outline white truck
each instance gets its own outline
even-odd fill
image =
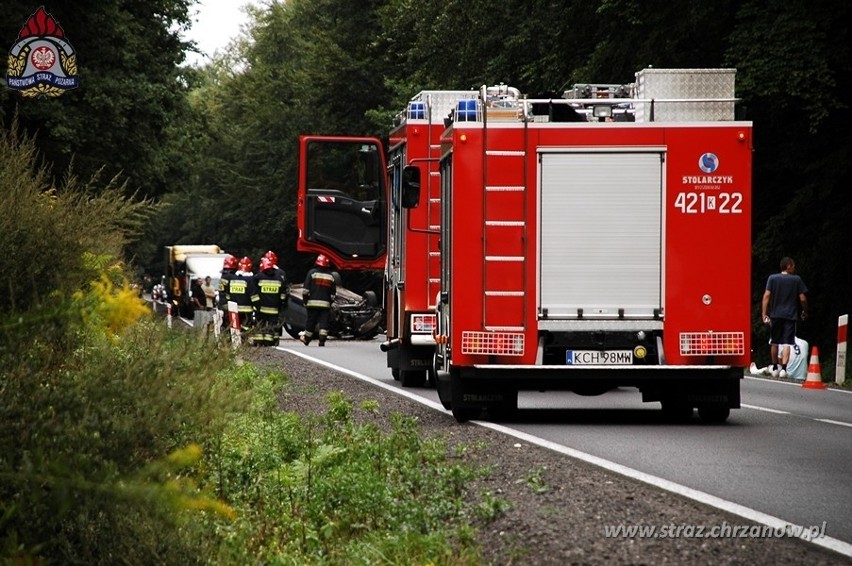
[[[212,244],[202,245],[174,245],[165,247],[165,269],[168,299],[180,316],[192,317],[192,300],[190,291],[192,281],[197,278],[211,277],[213,287],[217,289],[226,253],[218,245]]]

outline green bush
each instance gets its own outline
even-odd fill
[[[74,564],[173,562],[182,564],[197,559],[194,545],[176,525],[186,520],[184,510],[200,509],[226,514],[232,511],[200,490],[192,477],[201,456],[199,446],[217,435],[227,414],[243,410],[241,386],[228,378],[232,357],[151,321],[148,309],[127,282],[127,271],[122,259],[123,247],[152,205],[123,197],[119,186],[99,187],[96,179],[81,187],[71,175],[56,187],[45,170],[36,168],[32,142],[8,130],[0,130],[0,251],[11,267],[0,272],[0,312],[0,437],[0,557],[5,561],[40,561]]]
[[[341,393],[329,393],[327,413],[307,417],[274,408],[275,393],[284,376],[258,374],[252,381],[268,385],[258,399],[268,399],[246,414],[231,420],[217,449],[205,452],[209,486],[236,511],[238,519],[232,522],[212,516],[203,529],[213,563],[332,564],[481,564],[480,554],[474,543],[465,498],[465,488],[477,473],[449,459],[444,442],[421,439],[416,420],[394,413],[390,432],[382,432],[375,424],[355,424],[355,409]],[[360,409],[372,413],[378,406],[370,402]]]

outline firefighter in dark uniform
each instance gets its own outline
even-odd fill
[[[236,302],[239,316],[241,336],[253,327],[253,308],[251,297],[255,293],[254,284],[253,264],[249,257],[243,257],[238,263],[238,268],[229,281],[227,295],[227,300]]]
[[[265,253],[263,257],[268,259],[271,261],[273,268],[278,275],[284,278],[286,282],[286,275],[285,271],[278,266],[278,256],[274,251],[270,250]]]
[[[279,313],[279,321],[278,323],[279,329],[283,329],[284,322],[286,314],[287,302],[289,298],[289,290],[290,292],[289,282],[285,271],[278,266],[278,256],[274,251],[268,250],[263,257],[270,259],[277,274],[280,275],[287,286],[287,300],[285,300],[285,304],[283,304]]]
[[[281,327],[279,321],[279,316],[287,301],[289,293],[289,286],[284,272],[276,267],[270,257],[264,256],[260,261],[260,270],[255,276],[254,294],[252,298],[257,320],[257,326],[254,335],[254,343],[259,346],[270,346],[277,345],[281,334]]]
[[[238,261],[235,256],[228,254],[225,258],[223,264],[223,268],[219,279],[216,316],[217,320],[214,326],[215,335],[218,337],[221,331],[227,328],[228,324],[228,297],[228,285],[230,280],[234,275],[238,266]]]
[[[308,272],[304,285],[303,297],[307,313],[306,329],[299,339],[307,346],[312,340],[314,332],[318,332],[319,346],[324,346],[328,335],[330,311],[336,295],[336,284],[330,268],[330,262],[327,256],[320,254],[315,261],[315,267]]]

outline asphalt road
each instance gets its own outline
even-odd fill
[[[656,403],[642,403],[638,390],[619,389],[597,397],[584,397],[569,393],[520,393],[518,418],[500,425],[566,449],[569,455],[589,456],[637,472],[638,476],[688,495],[691,490],[711,496],[709,503],[740,513],[754,511],[758,521],[762,514],[798,525],[823,526],[826,536],[837,541],[843,553],[852,554],[852,393],[847,391],[802,389],[798,384],[748,377],[742,383],[742,409],[732,411],[730,418],[722,425],[706,425],[696,417],[687,424],[666,424]],[[329,341],[326,348],[307,347],[289,338],[282,340],[280,348],[311,357],[356,374],[365,376],[388,388],[419,397],[442,411],[434,389],[403,389],[392,377],[379,348],[381,336],[371,341]]]

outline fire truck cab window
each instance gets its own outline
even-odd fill
[[[383,229],[384,204],[380,181],[382,173],[380,155],[381,148],[372,143],[348,141],[335,141],[315,140],[308,143],[306,193],[308,239],[332,247],[342,255],[352,257],[375,257],[384,251],[382,234]]]

